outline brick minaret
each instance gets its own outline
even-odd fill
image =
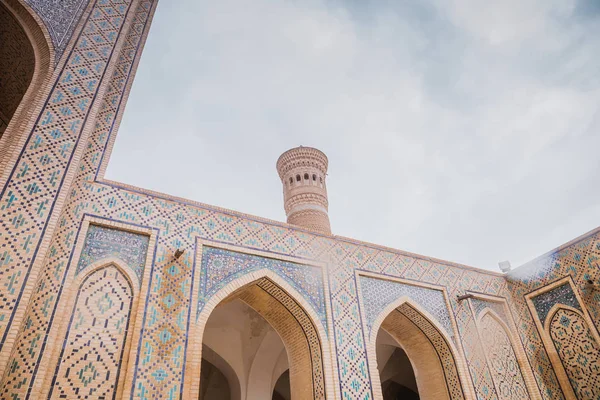
[[[330,223],[328,216],[328,201],[326,185],[326,177],[328,166],[328,160],[325,154],[318,149],[300,146],[284,152],[277,161],[277,170],[283,185],[284,203],[288,223],[331,235]]]

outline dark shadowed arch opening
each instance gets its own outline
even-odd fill
[[[405,302],[387,315],[378,330],[376,347],[378,368],[383,396],[385,400],[408,399],[435,400],[465,399],[459,375],[458,366],[455,357],[455,351],[451,343],[443,332],[426,316],[410,304]],[[382,350],[381,344],[395,345],[398,350],[388,348],[386,352]],[[394,363],[386,371],[386,367],[390,361]]]
[[[0,137],[2,136],[23,98],[32,80],[35,68],[35,58],[34,49],[25,31],[18,20],[4,4],[0,1]]]

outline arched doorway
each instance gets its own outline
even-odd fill
[[[384,311],[379,324],[373,326],[369,347],[377,360],[377,381],[381,383],[380,390],[381,398],[388,400],[404,399],[441,400],[465,399],[457,361],[458,353],[448,336],[431,317],[417,306],[407,301],[403,301],[390,311]]]
[[[272,400],[291,400],[291,396],[289,380],[289,370],[286,370],[277,380],[275,384],[273,389]]]
[[[33,47],[21,25],[17,19],[1,1],[0,4],[0,139],[22,100],[32,80],[35,68],[35,56]]]
[[[249,280],[242,278],[233,282],[222,290],[225,294],[220,302],[210,309],[206,308],[199,314],[199,323],[196,328],[204,349],[208,347],[226,361],[231,367],[239,381],[240,391],[239,396],[232,396],[232,400],[287,398],[291,395],[292,400],[326,399],[324,354],[322,336],[325,331],[297,299],[298,294],[273,273],[263,272],[266,276],[244,285]],[[191,396],[195,397],[196,390],[202,394],[202,382],[197,382],[199,389],[195,389],[192,383]],[[196,343],[192,346],[200,346]]]
[[[47,95],[53,70],[53,49],[49,35],[43,23],[36,14],[32,13],[31,9],[23,5],[23,0],[0,0],[0,176],[15,161],[27,137],[29,124],[34,124],[37,108],[42,106],[41,99]]]
[[[418,389],[414,372],[412,365],[406,353],[390,335],[385,330],[380,329],[377,336],[376,351],[383,398],[385,400],[419,400]]]

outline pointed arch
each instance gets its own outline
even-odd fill
[[[600,342],[598,333],[583,312],[573,307],[557,303],[550,310],[544,324],[544,332],[547,336],[552,347],[548,353],[554,365],[564,390],[572,392],[575,398],[582,400],[600,397],[600,377],[597,372],[600,368]]]
[[[500,399],[527,398],[533,397],[538,398],[537,393],[530,395],[525,377],[523,373],[523,369],[515,348],[515,344],[509,328],[505,322],[495,311],[486,306],[480,313],[477,320],[477,325],[486,360],[498,395]]]
[[[408,355],[414,370],[420,397],[422,399],[466,399],[464,388],[470,383],[464,373],[464,359],[439,322],[420,306],[407,296],[402,296],[384,308],[374,321],[369,339],[368,350],[370,356],[372,381],[376,398],[382,398],[381,384],[375,358],[377,333],[381,328],[388,333]]]
[[[185,379],[184,390],[184,397],[197,398],[200,391],[199,384],[201,352],[204,330],[209,317],[218,305],[238,298],[256,311],[272,326],[282,339],[289,358],[291,387],[298,399],[318,399],[333,398],[331,386],[325,383],[332,380],[331,352],[325,328],[316,312],[303,296],[281,277],[269,269],[261,269],[240,277],[228,283],[211,297],[199,313],[198,318],[193,327],[193,339],[188,346],[188,355],[186,363],[186,374],[191,374],[191,378]]]
[[[37,109],[41,107],[50,85],[54,62],[54,49],[46,27],[34,10],[22,0],[0,0],[0,19],[4,19],[0,24],[4,29],[0,28],[0,81],[10,79],[1,86],[11,93],[2,93],[0,88],[0,96],[3,100],[0,105],[0,118],[5,122],[0,122],[0,178],[0,182],[3,186],[7,167],[15,162],[21,148],[25,142],[29,128],[33,124]],[[10,40],[2,35],[11,35]],[[15,39],[22,43],[16,44]]]
[[[224,376],[229,386],[230,392],[230,400],[239,400],[241,397],[241,390],[238,376],[230,364],[211,348],[203,344],[202,350],[203,358],[203,362],[205,361],[211,364],[219,370]]]
[[[92,264],[73,279],[69,293],[63,300],[65,312],[58,327],[59,333],[53,354],[50,360],[53,374],[48,376],[46,386],[49,399],[66,397],[75,399],[91,397],[118,398],[123,391],[132,340],[132,333],[139,296],[140,285],[135,276],[135,272],[123,261],[114,257],[108,257]]]

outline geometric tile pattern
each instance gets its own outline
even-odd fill
[[[193,280],[196,272],[192,257],[197,238],[303,259],[326,261],[331,307],[340,396],[345,399],[373,399],[365,346],[365,334],[357,294],[356,270],[444,286],[451,306],[448,312],[455,319],[477,396],[482,399],[497,399],[489,368],[478,347],[476,322],[468,302],[456,302],[456,296],[471,291],[512,299],[518,330],[544,399],[564,399],[563,394],[524,300],[526,294],[561,277],[571,275],[577,288],[588,279],[599,279],[600,235],[595,234],[509,274],[509,279],[416,255],[344,239],[316,235],[275,223],[95,179],[114,137],[117,117],[122,112],[125,94],[132,78],[132,69],[141,51],[140,41],[146,34],[152,1],[137,1],[132,28],[127,31],[123,49],[110,58],[128,10],[129,0],[97,0],[93,9],[63,69],[57,72],[57,81],[19,160],[0,196],[1,222],[11,234],[0,236],[0,335],[4,336],[22,292],[49,218],[58,217],[40,277],[34,292],[0,389],[0,398],[22,399],[33,396],[30,392],[49,332],[55,325],[54,312],[60,298],[63,279],[74,266],[69,262],[77,233],[85,214],[152,227],[157,233],[157,244],[145,306],[140,342],[136,344],[135,369],[133,390],[135,398],[174,398],[179,396],[184,379],[184,369],[192,306]],[[75,23],[85,1],[67,0],[52,8],[50,0],[28,0],[38,11],[63,15],[50,24],[51,16],[44,17],[47,24],[68,29],[53,29],[57,38],[70,36],[69,14]],[[600,294],[591,290],[584,299],[592,319],[600,324]],[[92,104],[98,112],[86,143],[79,143]],[[73,180],[65,175],[76,149],[84,149]],[[67,194],[62,214],[53,208],[59,192]],[[116,61],[114,74],[104,76],[109,59]],[[181,259],[173,260],[172,252],[177,248],[187,249]],[[106,96],[97,96],[99,83],[108,83]]]
[[[430,313],[444,329],[446,334],[450,337],[454,339],[453,329],[444,296],[442,291],[428,288],[411,285],[388,280],[374,278],[360,275],[361,290],[363,295],[364,308],[363,312],[365,316],[369,334],[370,336],[373,323],[384,308],[396,300],[403,296],[407,296],[417,304],[422,307]]]
[[[268,269],[280,276],[300,293],[308,301],[319,316],[323,326],[327,328],[322,273],[321,268],[251,255],[207,246],[203,246],[202,263],[199,292],[198,316],[208,300],[217,292],[232,281],[248,273],[262,269]]]
[[[0,54],[2,54],[2,61],[0,64],[0,137],[1,137],[18,106],[30,83],[34,72],[35,62],[35,55],[29,39],[19,23],[3,4],[0,3]]]
[[[128,333],[133,295],[132,289],[126,277],[115,266],[108,266],[95,271],[83,281],[79,290],[60,357],[53,380],[50,399],[90,399],[115,398],[120,373],[126,368],[121,369],[126,338]]]
[[[547,315],[555,304],[562,304],[570,306],[580,311],[581,311],[581,308],[575,294],[574,294],[570,284],[566,283],[554,288],[531,299],[536,310],[542,326],[544,326]]]
[[[531,362],[535,380],[540,388],[544,399],[561,399],[565,398],[556,375],[525,299],[528,293],[541,288],[554,282],[561,278],[570,277],[573,282],[574,290],[578,291],[585,302],[578,307],[586,307],[598,330],[600,326],[600,294],[598,290],[584,288],[587,281],[591,280],[597,284],[600,280],[600,232],[596,231],[580,238],[556,250],[510,272],[507,276],[507,282],[512,295],[511,307],[514,311],[513,315],[517,318],[516,325],[527,356]],[[544,308],[538,304],[535,312],[544,315]],[[570,301],[564,296],[562,301]]]
[[[143,272],[148,248],[149,238],[148,236],[120,230],[103,227],[95,225],[90,225],[85,240],[84,244],[78,264],[76,274],[81,273],[87,267],[95,262],[111,256],[119,259],[125,262],[135,273],[140,285]]]
[[[600,345],[593,336],[585,319],[577,312],[564,308],[560,308],[553,314],[549,328],[549,334],[555,346],[576,396],[580,400],[600,399]]]
[[[46,26],[56,51],[56,63],[60,59],[87,5],[89,0],[25,0],[36,12],[40,17]]]
[[[481,336],[484,348],[486,353],[489,366],[496,388],[499,399],[505,400],[518,399],[529,399],[530,397],[527,391],[526,385],[514,350],[510,339],[503,326],[489,313],[486,313],[481,320]]]
[[[0,195],[0,222],[11,231],[11,235],[0,235],[0,247],[6,252],[3,257],[4,262],[0,266],[0,285],[6,295],[1,299],[0,335],[4,335],[6,325],[12,317],[12,312],[22,291],[47,222],[50,217],[82,130],[91,110],[91,105],[105,71],[109,57],[114,46],[128,9],[129,0],[98,0],[65,66],[59,75],[48,100],[40,112],[39,118],[28,138],[23,153],[11,172],[8,180]]]
[[[449,344],[441,333],[419,312],[406,302],[396,309],[414,323],[427,337],[433,346],[440,360],[444,372],[446,383],[451,399],[456,400],[465,398],[464,392],[462,388],[458,372],[458,368]]]
[[[52,237],[37,289],[33,293],[29,304],[37,305],[30,308],[25,317],[28,325],[21,325],[21,330],[9,363],[13,367],[5,373],[0,389],[0,397],[22,400],[31,396],[31,388],[37,375],[39,362],[46,346],[47,334],[53,326],[56,307],[61,294],[63,281],[71,265],[70,260],[78,230],[86,213],[104,214],[97,204],[89,203],[89,183],[89,168],[99,165],[110,127],[114,127],[114,120],[136,56],[139,56],[139,45],[150,14],[151,1],[139,1],[132,22],[127,32],[121,53],[113,56],[118,57],[114,72],[109,79],[106,96],[101,99],[93,140],[85,144],[85,152],[74,185]],[[25,168],[20,171],[26,176],[32,172],[42,182],[47,179],[48,185],[35,187],[35,201],[31,201],[31,196],[20,198],[14,194],[27,192],[13,190],[18,180],[14,179],[0,201],[0,208],[11,218],[32,208],[35,212],[21,216],[22,230],[13,229],[10,240],[24,246],[7,245],[0,268],[0,285],[3,285],[5,295],[0,310],[6,318],[0,315],[0,328],[4,328],[10,321],[6,312],[12,312],[15,303],[10,303],[21,291],[44,225],[40,223],[51,215],[49,208],[58,192],[66,165],[57,163],[65,156],[66,160],[77,145],[83,122],[76,114],[65,107],[65,114],[59,113],[52,119],[43,119],[35,129],[31,142],[18,164]],[[96,2],[71,55],[58,80],[47,107],[62,105],[90,108],[125,17],[129,13],[128,0],[102,0]],[[95,62],[91,71],[81,68],[89,65],[90,61]],[[55,161],[44,167],[43,160]],[[7,236],[0,236],[0,242],[8,240]],[[66,131],[59,130],[60,126],[68,126]],[[54,160],[57,150],[60,157]],[[81,84],[82,93],[76,87]],[[25,160],[35,160],[32,164]]]

